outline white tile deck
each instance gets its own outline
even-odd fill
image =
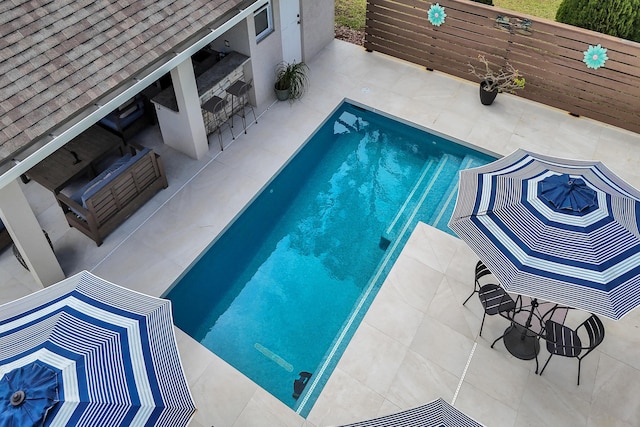
[[[640,334],[640,309],[616,323],[605,319],[607,337],[598,350],[584,359],[581,385],[576,388],[577,361],[553,358],[543,376],[534,375],[535,364],[512,358],[500,342],[491,350],[489,344],[506,326],[503,319],[488,317],[482,337],[477,337],[482,311],[475,297],[464,308],[461,304],[472,289],[472,271],[477,258],[461,241],[426,225],[418,225],[306,421],[179,330],[177,334],[184,367],[199,410],[192,426],[321,426],[342,424],[379,416],[418,405],[442,397],[487,426],[631,426],[640,424]],[[311,62],[311,89],[299,103],[274,103],[249,130],[220,153],[215,139],[208,156],[196,162],[162,145],[157,129],[140,140],[160,152],[171,184],[107,238],[101,248],[67,225],[51,194],[34,182],[24,188],[43,228],[47,230],[67,275],[86,269],[116,283],[153,295],[161,295],[196,257],[273,176],[344,97],[503,155],[519,147],[559,156],[601,160],[636,187],[640,187],[640,136],[508,95],[500,95],[490,108],[480,105],[477,85],[421,68],[335,40]],[[0,302],[7,302],[36,290],[37,286],[8,250],[0,255]]]

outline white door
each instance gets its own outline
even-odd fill
[[[282,42],[283,60],[289,63],[302,61],[301,52],[300,12],[299,0],[280,0],[280,11],[281,33]]]

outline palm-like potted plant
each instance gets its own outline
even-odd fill
[[[516,90],[524,89],[525,83],[525,78],[507,61],[505,68],[501,68],[496,71],[492,70],[487,59],[482,55],[478,55],[478,60],[484,67],[477,67],[470,63],[468,64],[470,68],[469,72],[480,79],[480,98],[483,105],[489,105],[492,103],[499,92],[505,92],[514,94]]]
[[[301,98],[307,89],[309,82],[308,74],[309,68],[304,62],[294,62],[290,63],[282,62],[276,67],[276,80],[275,87],[276,95],[279,100],[295,100]]]

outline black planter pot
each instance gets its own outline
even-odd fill
[[[480,84],[480,91],[479,89],[481,103],[484,105],[491,105],[494,101],[498,93],[497,89],[492,90],[494,91],[489,91],[485,90],[485,87],[491,83],[483,80]]]
[[[278,100],[283,101],[289,99],[289,89],[278,89],[277,86],[274,86],[275,93]]]

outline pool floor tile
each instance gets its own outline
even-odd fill
[[[349,347],[342,356],[340,363],[341,368],[344,372],[381,395],[385,395],[406,354],[408,347],[400,343],[393,337],[363,322],[352,338]]]
[[[455,403],[455,407],[477,421],[491,427],[504,427],[525,426],[530,427],[547,425],[542,423],[536,424],[528,424],[528,420],[521,420],[524,422],[518,422],[519,412],[513,409],[504,402],[496,399],[487,394],[486,390],[469,385],[461,389]],[[572,424],[565,424],[568,426]]]
[[[447,402],[451,402],[459,382],[459,377],[444,369],[426,356],[419,352],[409,349],[386,395],[386,399],[398,407],[406,409],[416,407],[441,397]]]
[[[338,367],[332,374],[307,419],[318,426],[324,426],[350,423],[372,417],[368,414],[377,412],[384,400],[383,396]]]

